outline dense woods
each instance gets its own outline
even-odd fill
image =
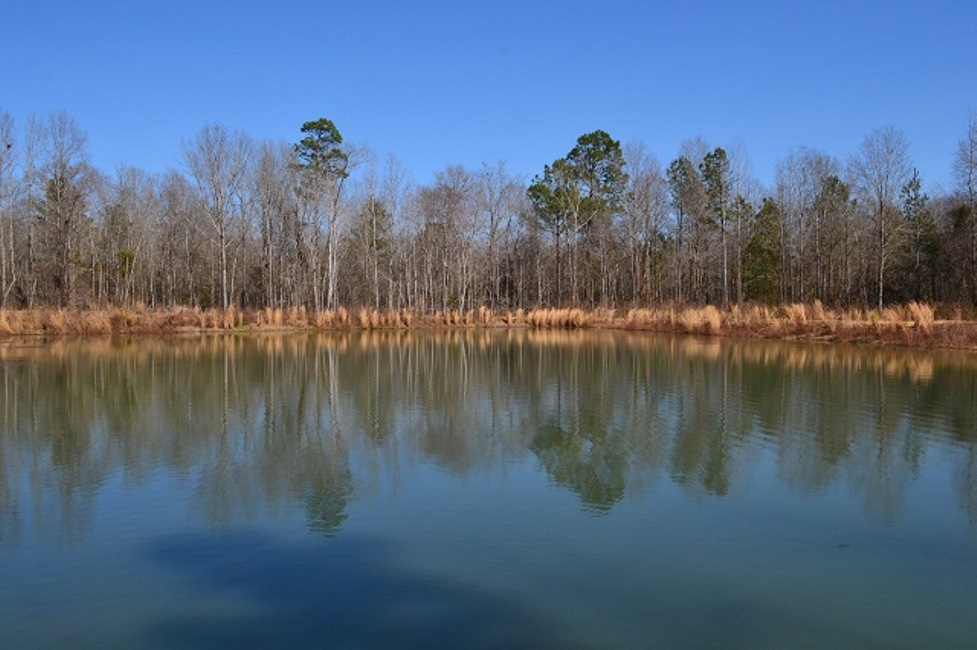
[[[874,306],[915,301],[977,305],[977,115],[963,125],[958,151],[948,152],[955,184],[932,197],[923,191],[925,178],[911,164],[906,137],[892,126],[871,131],[846,160],[809,147],[790,151],[778,163],[772,188],[756,182],[744,152],[690,139],[665,166],[640,142],[622,145],[603,130],[585,134],[531,180],[514,176],[501,162],[470,169],[452,164],[437,172],[430,183],[418,185],[394,157],[379,161],[368,149],[348,145],[334,123],[324,118],[297,125],[295,142],[257,142],[245,134],[211,123],[186,140],[175,171],[155,175],[124,165],[110,173],[90,165],[84,130],[65,112],[15,125],[13,117],[0,109],[0,308],[146,306],[334,309],[340,306],[418,311],[560,307],[629,307],[670,302],[719,305],[819,301],[832,306]]]

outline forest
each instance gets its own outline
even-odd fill
[[[892,125],[873,130],[846,160],[810,147],[791,150],[779,161],[771,188],[753,178],[743,147],[719,147],[693,138],[664,166],[643,143],[621,143],[602,130],[584,134],[530,180],[511,174],[502,161],[473,169],[448,164],[427,184],[417,184],[393,155],[382,161],[367,148],[348,144],[333,121],[323,117],[295,127],[295,142],[256,141],[247,134],[210,123],[185,141],[177,169],[156,175],[125,165],[109,173],[90,165],[85,131],[65,112],[27,119],[22,129],[0,108],[0,310],[52,307],[97,309],[108,306],[331,309],[364,307],[430,313],[436,310],[639,307],[669,303],[711,305],[810,303],[871,307],[914,302],[977,306],[977,114],[964,123],[958,149],[947,154],[954,171],[954,186],[933,197],[923,191],[923,177],[910,161],[907,137]]]

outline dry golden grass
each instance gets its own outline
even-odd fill
[[[608,308],[588,309],[573,308],[496,311],[483,307],[464,311],[450,310],[421,313],[407,309],[381,310],[363,307],[351,313],[341,306],[334,311],[309,312],[304,306],[254,310],[235,308],[224,310],[181,307],[151,308],[142,303],[127,307],[84,310],[49,308],[26,310],[0,310],[0,337],[24,335],[62,336],[199,331],[226,331],[274,329],[367,330],[432,328],[475,329],[498,327],[538,330],[567,330],[591,328],[639,330],[707,335],[729,335],[768,338],[812,339],[842,342],[895,344],[905,346],[977,349],[977,318],[965,321],[962,307],[937,307],[919,302],[889,306],[881,310],[859,308],[831,309],[816,301],[812,304],[793,303],[775,307],[754,304],[736,305],[724,310],[711,306],[665,304],[654,307],[637,307],[618,312]]]
[[[335,314],[330,311],[319,311],[314,314],[313,321],[314,326],[319,329],[327,329],[333,326]]]
[[[231,307],[221,313],[220,314],[221,329],[232,329],[236,326],[237,314],[236,308],[232,305]]]
[[[592,327],[598,322],[600,315],[599,311],[590,312],[577,308],[569,309],[539,309],[530,311],[525,317],[530,326],[538,329],[553,328],[577,328]]]
[[[919,329],[925,332],[929,332],[935,321],[935,312],[932,306],[914,301],[908,304],[907,307],[911,319]]]
[[[823,322],[829,320],[829,316],[822,303],[820,300],[815,300],[811,309],[811,315],[813,320],[819,321]]]
[[[706,334],[715,335],[721,333],[723,326],[723,319],[722,315],[717,308],[711,305],[703,307],[689,307],[679,312],[677,320],[684,332],[691,333]]]
[[[884,308],[883,308],[879,314],[879,321],[883,323],[893,324],[904,323],[907,319],[901,306],[889,306]]]
[[[62,309],[59,309],[48,313],[44,327],[45,330],[53,333],[67,333],[68,315],[66,311]]]
[[[88,311],[77,313],[77,318],[73,320],[71,333],[76,334],[102,334],[111,333],[113,329],[111,315],[104,311]]]
[[[784,313],[788,321],[795,324],[802,324],[808,322],[808,315],[806,305],[799,303],[785,305],[783,308]]]
[[[723,319],[721,314],[717,308],[711,305],[708,305],[702,309],[702,316],[704,320],[707,333],[712,334],[719,334],[723,325]]]

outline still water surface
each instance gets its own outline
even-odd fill
[[[964,355],[601,333],[519,332],[345,334],[8,344],[0,348],[0,647],[582,647],[977,647],[977,360]]]

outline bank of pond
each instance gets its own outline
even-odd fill
[[[915,302],[881,308],[829,308],[818,301],[810,304],[798,303],[775,306],[755,304],[724,307],[669,304],[645,308],[556,308],[493,310],[488,308],[431,310],[358,308],[315,311],[302,306],[285,308],[243,309],[202,309],[198,307],[148,307],[144,304],[98,309],[43,308],[19,310],[0,310],[0,337],[25,336],[76,336],[146,334],[181,334],[205,332],[299,330],[303,331],[505,328],[639,330],[653,332],[896,345],[914,347],[977,350],[977,313],[972,309],[956,306],[936,306]]]

